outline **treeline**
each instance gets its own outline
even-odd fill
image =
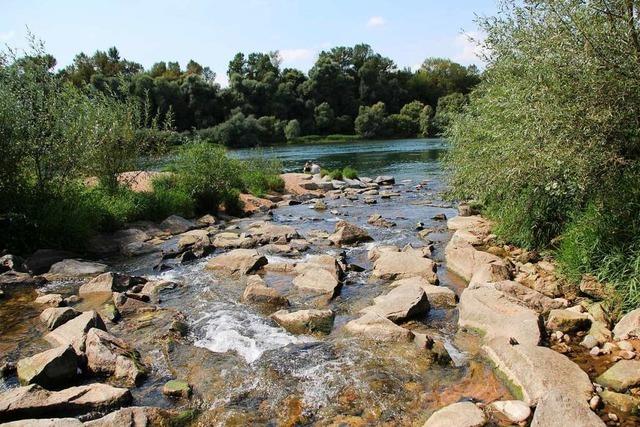
[[[177,132],[194,132],[203,138],[232,147],[265,145],[295,139],[305,135],[353,134],[369,138],[431,136],[443,132],[452,113],[459,111],[469,92],[481,80],[476,66],[466,67],[446,59],[432,58],[426,59],[419,70],[399,69],[393,61],[375,52],[366,43],[351,47],[338,47],[322,52],[308,74],[296,69],[281,67],[279,52],[238,54],[230,61],[227,73],[230,85],[225,89],[215,82],[215,73],[192,60],[183,68],[176,62],[158,62],[146,71],[140,64],[121,58],[116,48],[95,52],[91,57],[83,53],[76,56],[73,63],[59,72],[61,78],[84,90],[139,97],[162,122],[169,118]]]
[[[474,198],[485,204],[487,214],[497,221],[499,234],[506,240],[531,248],[553,250],[567,279],[576,283],[589,272],[608,285],[608,307],[614,315],[621,309],[630,310],[640,306],[640,38],[640,7],[636,1],[600,0],[585,2],[569,0],[541,0],[533,6],[513,0],[504,3],[499,16],[481,22],[487,34],[488,67],[464,114],[455,119],[449,137],[452,146],[448,163],[455,195],[461,198]]]

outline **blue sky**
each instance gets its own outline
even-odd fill
[[[475,55],[476,48],[463,33],[481,37],[474,21],[476,15],[492,15],[496,9],[496,0],[356,0],[297,0],[246,0],[222,1],[175,0],[171,2],[159,0],[48,1],[24,0],[3,0],[0,16],[0,44],[23,48],[27,27],[46,43],[47,50],[57,58],[59,66],[68,65],[81,50],[89,54],[115,45],[124,57],[149,67],[158,60],[178,60],[183,67],[190,59],[211,67],[223,84],[228,63],[235,53],[280,50],[284,66],[292,66],[307,71],[321,50],[338,45],[352,45],[362,42],[370,44],[376,51],[391,58],[401,67],[414,67],[430,56],[448,57],[465,64],[480,64]]]

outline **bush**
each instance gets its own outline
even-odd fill
[[[342,174],[344,178],[351,179],[356,179],[358,178],[358,174],[356,170],[348,166],[342,170]]]
[[[287,124],[284,131],[287,142],[295,139],[299,137],[301,133],[301,129],[300,124],[298,120],[294,119],[295,120],[290,120]]]
[[[241,178],[243,185],[243,190],[259,197],[263,196],[272,191],[280,191],[284,189],[284,182],[279,174],[282,169],[282,164],[278,160],[268,158],[261,153],[256,153],[256,156],[242,162],[242,174]]]

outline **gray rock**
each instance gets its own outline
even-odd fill
[[[159,225],[161,229],[173,235],[178,234],[184,233],[192,229],[197,227],[197,224],[192,221],[186,219],[177,215],[171,215],[163,221]]]
[[[373,182],[379,185],[390,185],[395,184],[395,178],[392,176],[383,175],[385,176],[379,176],[375,178]]]
[[[627,390],[628,388],[640,385],[640,360],[620,360],[598,377],[596,378],[596,382],[601,385],[616,391],[623,392]]]
[[[28,419],[16,421],[11,422],[2,424],[3,427],[83,427],[84,425],[82,422],[75,418],[46,418],[42,419]]]
[[[84,427],[113,427],[117,426],[138,427],[142,427],[163,426],[171,424],[172,413],[160,408],[148,407],[126,407],[118,410],[96,420],[85,422]]]
[[[37,385],[31,385],[12,389],[0,394],[0,422],[10,421],[32,417],[41,418],[62,414],[69,416],[77,415],[95,411],[108,411],[129,404],[133,397],[128,389],[114,387],[104,384],[96,383],[87,385],[72,387],[59,391],[53,392],[43,389]]]
[[[605,427],[604,423],[589,407],[587,401],[563,392],[562,390],[551,389],[546,392],[544,396],[541,396],[531,423],[531,427]]]
[[[49,249],[38,249],[33,255],[26,259],[24,264],[26,268],[31,274],[38,275],[48,272],[52,265],[65,259],[72,258],[73,254],[69,252],[65,251]]]
[[[101,263],[84,261],[73,259],[66,259],[64,260],[53,264],[49,270],[49,274],[61,277],[75,277],[92,276],[104,273],[107,269],[107,265]]]
[[[64,385],[76,377],[78,366],[78,358],[72,346],[64,345],[59,347],[39,353],[33,356],[22,359],[17,363],[17,373],[19,379],[22,385],[35,384],[49,388]]]
[[[480,427],[484,426],[487,420],[482,410],[477,407],[474,403],[468,402],[461,402],[449,405],[433,413],[426,422],[423,427]]]
[[[213,244],[216,248],[223,249],[236,249],[238,248],[247,249],[255,247],[257,243],[255,239],[247,236],[232,232],[223,232],[216,235],[213,240]]]
[[[70,307],[50,307],[41,312],[40,319],[46,324],[48,329],[52,330],[62,325],[68,321],[80,315],[82,313]]]
[[[334,311],[327,309],[322,310],[314,309],[309,309],[305,310],[299,310],[291,312],[287,310],[281,310],[269,316],[281,326],[288,331],[295,334],[303,334],[316,333],[329,334],[333,326],[334,316]]]

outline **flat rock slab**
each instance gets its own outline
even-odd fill
[[[640,307],[626,314],[615,326],[613,330],[614,336],[616,340],[623,340],[631,338],[640,338]]]
[[[480,427],[484,426],[487,420],[482,410],[471,402],[461,402],[449,405],[433,413],[426,422],[423,427]]]
[[[382,251],[374,263],[371,278],[386,280],[395,280],[413,277],[422,277],[428,280],[430,284],[436,284],[438,281],[436,273],[436,264],[430,259],[422,257],[416,251],[402,252],[392,252]]]
[[[104,384],[96,383],[88,385],[72,387],[60,391],[52,392],[35,385],[16,388],[0,394],[0,422],[11,421],[23,418],[53,417],[59,415],[68,416],[117,408],[129,404],[133,397],[127,388],[119,388]]]
[[[576,312],[571,310],[561,309],[555,309],[550,311],[546,325],[546,329],[553,331],[560,331],[564,333],[573,333],[579,331],[589,330],[591,323],[591,319],[585,314]]]
[[[150,407],[126,407],[118,410],[96,420],[85,422],[84,427],[105,427],[124,426],[135,427],[158,426],[163,426],[169,424],[169,419],[172,414],[168,411],[160,408]]]
[[[536,409],[530,427],[604,427],[605,423],[590,409],[586,401],[578,400],[569,394],[554,390],[549,390],[546,395],[541,397]]]
[[[145,375],[145,369],[139,359],[138,353],[134,350],[124,341],[104,331],[92,327],[87,334],[86,343],[86,348],[87,366],[90,372],[98,374],[114,375],[115,378],[127,380],[128,384],[135,385],[139,379]]]
[[[505,265],[504,261],[498,256],[478,250],[468,243],[457,243],[452,240],[447,245],[445,249],[445,256],[447,263],[447,268],[467,281],[471,281],[475,273],[485,264],[495,264],[501,266]]]
[[[484,333],[486,341],[500,336],[507,343],[511,337],[521,344],[537,345],[541,341],[540,323],[540,316],[534,311],[515,302],[504,293],[492,287],[483,287],[481,288],[467,288],[462,292],[458,306],[459,312],[458,324],[462,327],[477,329]]]
[[[19,360],[17,364],[17,372],[20,382],[24,385],[33,384],[37,384],[43,387],[52,388],[58,387],[75,378],[77,374],[78,364],[78,358],[74,349],[70,346],[61,346],[56,348],[42,352],[30,357]]]
[[[49,333],[44,337],[46,341],[55,346],[68,345],[72,345],[78,354],[84,351],[86,334],[91,328],[97,328],[106,331],[106,327],[100,316],[94,311],[87,311],[60,326]]]
[[[288,331],[295,334],[316,333],[320,333],[327,334],[331,332],[333,325],[335,315],[333,311],[328,309],[321,310],[315,309],[309,309],[305,310],[300,310],[291,312],[287,310],[281,310],[269,316],[273,319],[281,326]]]
[[[598,377],[596,378],[596,382],[601,385],[620,392],[626,391],[628,388],[636,386],[640,384],[640,360],[620,360]]]
[[[274,224],[266,221],[259,221],[253,223],[249,226],[247,234],[255,238],[258,243],[263,244],[278,242],[285,243],[291,240],[300,238],[300,236],[296,229],[290,226]]]
[[[474,215],[470,216],[458,216],[451,218],[447,220],[447,227],[452,230],[478,230],[489,229],[491,225],[491,222],[484,218],[478,215]]]
[[[409,319],[424,315],[428,313],[430,309],[429,301],[423,289],[420,285],[413,283],[406,283],[392,289],[388,294],[374,298],[374,305],[366,308],[361,311],[366,312],[373,312],[394,322],[399,323]]]
[[[306,269],[300,274],[294,278],[293,285],[300,289],[322,294],[329,294],[333,296],[337,295],[341,286],[341,284],[335,276],[331,272],[324,268],[320,267],[312,267]]]
[[[522,304],[535,311],[542,314],[547,313],[552,310],[561,308],[564,306],[563,301],[551,298],[518,282],[509,280],[504,280],[489,284],[493,287],[522,303]]]
[[[41,312],[40,318],[46,325],[49,330],[53,330],[62,325],[68,321],[80,315],[80,312],[70,307],[50,307]]]
[[[409,342],[413,340],[414,334],[409,330],[401,327],[389,320],[375,313],[370,312],[357,319],[348,322],[344,327],[345,331],[350,334],[360,336],[367,339],[375,341],[402,342]]]
[[[307,258],[305,262],[296,264],[294,269],[299,275],[309,269],[320,268],[327,270],[329,272],[338,280],[343,276],[344,272],[339,262],[334,256],[328,255],[312,255]]]
[[[494,339],[482,348],[498,370],[503,373],[512,384],[519,389],[517,393],[525,403],[531,406],[537,405],[540,400],[551,391],[557,391],[585,404],[592,396],[593,386],[588,376],[580,367],[565,356],[548,348],[529,344],[512,345],[504,339]]]
[[[236,249],[229,252],[216,256],[207,263],[206,268],[210,270],[233,275],[246,275],[257,271],[268,263],[267,258],[256,251],[252,249]]]

